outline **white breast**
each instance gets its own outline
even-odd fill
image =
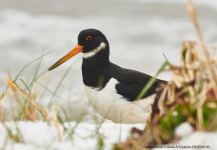
[[[146,123],[148,118],[150,114],[150,109],[152,102],[153,104],[154,97],[155,95],[151,96],[148,98],[137,101],[132,103],[123,98],[121,95],[117,94],[117,92],[115,88],[115,86],[118,82],[116,79],[112,78],[102,90],[98,91],[95,89],[91,88],[87,86],[84,86],[88,99],[93,108],[103,117],[107,119],[111,120],[116,123],[122,122],[123,123]]]

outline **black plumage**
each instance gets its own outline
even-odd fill
[[[118,94],[122,95],[125,99],[130,101],[134,101],[140,93],[144,87],[152,77],[146,74],[136,71],[122,68],[112,63],[110,63],[105,67],[97,71],[98,72],[94,71],[87,70],[87,74],[84,70],[86,69],[82,69],[83,73],[83,81],[86,86],[89,86],[95,88],[100,85],[101,89],[100,90],[104,88],[111,78],[112,78],[116,79],[119,83],[115,86],[116,89]],[[165,83],[166,81],[161,80],[157,79],[156,81],[148,91],[144,94],[142,98],[144,98],[150,96],[156,92],[156,88],[160,86],[161,83]],[[99,84],[100,80],[102,83]]]
[[[109,44],[106,38],[100,31],[93,29],[86,29],[88,30],[84,30],[79,34],[78,39],[79,46],[80,45],[85,47],[84,52],[89,52],[90,50],[95,48],[100,45],[100,42],[105,42],[106,46],[105,49],[100,50],[100,51],[93,56],[89,58],[83,58],[82,71],[83,77],[83,81],[85,85],[93,88],[101,88],[98,90],[102,90],[106,85],[109,81],[112,78],[116,79],[119,83],[115,86],[117,93],[123,96],[126,100],[130,101],[134,101],[140,93],[141,91],[148,82],[152,77],[146,74],[136,71],[122,68],[114,64],[109,61]],[[157,79],[156,81],[148,91],[144,94],[142,98],[148,97],[156,92],[156,88],[160,86],[160,83],[165,83],[166,81],[161,80]],[[86,37],[87,36],[92,36],[93,41],[87,41],[90,43],[84,43],[86,42],[84,37]],[[95,45],[95,47],[94,47],[90,45]]]

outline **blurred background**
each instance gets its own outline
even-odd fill
[[[103,32],[106,36],[110,44],[110,60],[114,63],[126,68],[137,70],[148,74],[154,76],[165,60],[163,52],[171,64],[179,65],[181,45],[184,40],[198,40],[197,34],[186,10],[186,0],[133,0],[129,1],[121,0],[103,0],[99,1],[89,0],[90,1],[73,0],[0,0],[0,92],[4,90],[7,85],[5,81],[8,76],[9,71],[12,77],[18,74],[25,65],[44,54],[53,51],[53,52],[43,57],[39,69],[39,73],[45,71],[45,77],[39,81],[43,86],[47,86],[43,97],[40,101],[41,106],[46,106],[52,102],[61,102],[61,105],[67,110],[71,120],[76,120],[83,109],[92,110],[82,100],[86,101],[83,85],[81,69],[82,59],[82,53],[76,56],[51,72],[46,71],[50,66],[67,53],[77,44],[77,36],[81,30],[89,28],[95,28]],[[217,46],[217,16],[217,2],[214,0],[193,0],[198,15],[198,19],[207,45]],[[25,69],[20,77],[27,83],[29,83],[37,67],[38,60]],[[170,80],[171,76],[170,72],[165,72],[159,75],[159,79]],[[4,105],[5,108],[9,107],[7,100]],[[67,75],[65,71],[72,66]],[[57,88],[60,82],[61,86]],[[19,79],[18,83],[22,84]],[[67,77],[63,78],[64,74]]]

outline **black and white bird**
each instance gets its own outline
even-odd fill
[[[154,100],[155,93],[157,88],[159,87],[161,83],[165,83],[165,81],[157,79],[150,89],[144,94],[141,100],[135,101],[137,97],[147,83],[152,77],[146,74],[136,71],[122,68],[110,62],[109,57],[110,50],[109,43],[105,36],[101,31],[94,29],[87,29],[81,31],[78,36],[78,44],[72,50],[53,65],[49,69],[49,71],[55,68],[63,63],[75,55],[81,52],[83,53],[82,73],[83,77],[84,88],[86,92],[89,102],[96,111],[103,117],[112,121],[116,123],[122,122],[123,123],[146,123],[147,120],[150,114],[150,108]]]

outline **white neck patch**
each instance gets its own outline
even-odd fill
[[[106,46],[107,45],[103,42],[99,45],[101,46],[99,46],[95,49],[91,51],[84,53],[83,58],[89,58],[93,56],[100,51],[100,50],[105,48]]]

